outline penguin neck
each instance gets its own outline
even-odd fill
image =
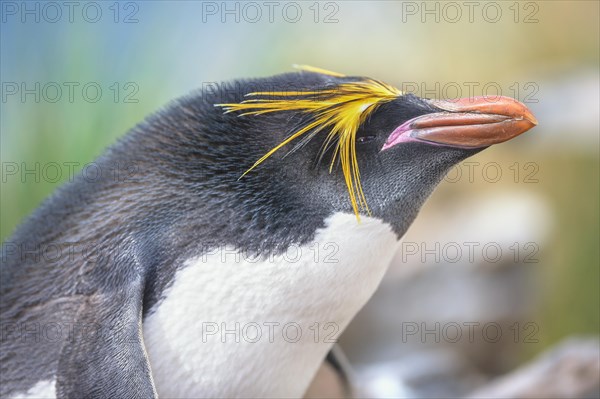
[[[331,347],[344,329],[375,291],[396,251],[398,240],[391,227],[378,219],[363,217],[359,224],[354,215],[338,213],[327,218],[325,227],[317,230],[313,240],[303,245],[291,245],[285,253],[264,258],[252,258],[234,248],[214,248],[197,257],[187,260],[163,295],[163,300],[155,306],[144,322],[144,337],[157,390],[160,396],[233,397],[301,397]]]

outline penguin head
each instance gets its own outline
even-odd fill
[[[217,96],[209,96],[204,100],[216,106],[216,111],[203,129],[210,137],[210,152],[214,158],[214,172],[236,182],[231,185],[233,191],[240,193],[245,203],[252,203],[253,209],[267,210],[273,223],[279,215],[292,213],[298,218],[317,214],[325,217],[337,212],[354,213],[359,224],[361,216],[371,216],[389,223],[399,237],[404,234],[423,203],[448,170],[455,164],[493,144],[508,140],[535,126],[536,120],[522,103],[504,97],[492,99],[476,98],[449,101],[431,100],[404,93],[385,83],[368,78],[346,76],[313,68],[301,72],[279,75],[269,78],[240,81],[222,87]]]

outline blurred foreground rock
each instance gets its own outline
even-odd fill
[[[389,362],[364,369],[358,373],[356,382],[358,386],[356,396],[362,398],[441,398],[446,397],[475,399],[480,398],[513,398],[517,399],[544,398],[559,398],[588,399],[600,397],[600,340],[596,338],[569,338],[526,364],[503,376],[486,381],[485,377],[456,357],[437,354],[424,361],[424,358],[414,359],[415,363],[405,362]],[[467,392],[470,385],[480,387],[465,394],[456,394],[460,391]]]
[[[600,398],[600,341],[596,338],[570,338],[541,355],[533,361],[502,377],[496,379],[472,393],[468,398]]]

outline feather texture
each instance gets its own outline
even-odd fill
[[[282,142],[269,151],[252,165],[241,177],[247,174],[284,146],[300,138],[309,139],[313,137],[319,132],[326,129],[328,133],[323,146],[323,152],[333,145],[333,154],[329,168],[330,174],[335,164],[339,160],[354,212],[360,221],[360,210],[370,213],[361,184],[356,152],[356,134],[360,126],[379,105],[393,100],[402,94],[400,90],[383,82],[369,78],[357,78],[357,80],[345,82],[316,91],[280,91],[247,93],[246,97],[254,97],[239,103],[215,104],[224,108],[226,113],[238,111],[243,111],[239,116],[260,115],[274,112],[295,111],[310,116]],[[298,68],[311,72],[320,73],[343,78],[344,75],[308,66],[298,66]]]

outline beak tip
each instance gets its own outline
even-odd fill
[[[538,121],[537,119],[529,109],[524,105],[523,106],[524,110],[525,109],[523,113],[523,117],[532,124],[532,127],[534,127],[538,125]]]
[[[534,127],[538,125],[538,120],[532,115],[531,119],[528,120],[532,123],[533,126],[531,127]]]

